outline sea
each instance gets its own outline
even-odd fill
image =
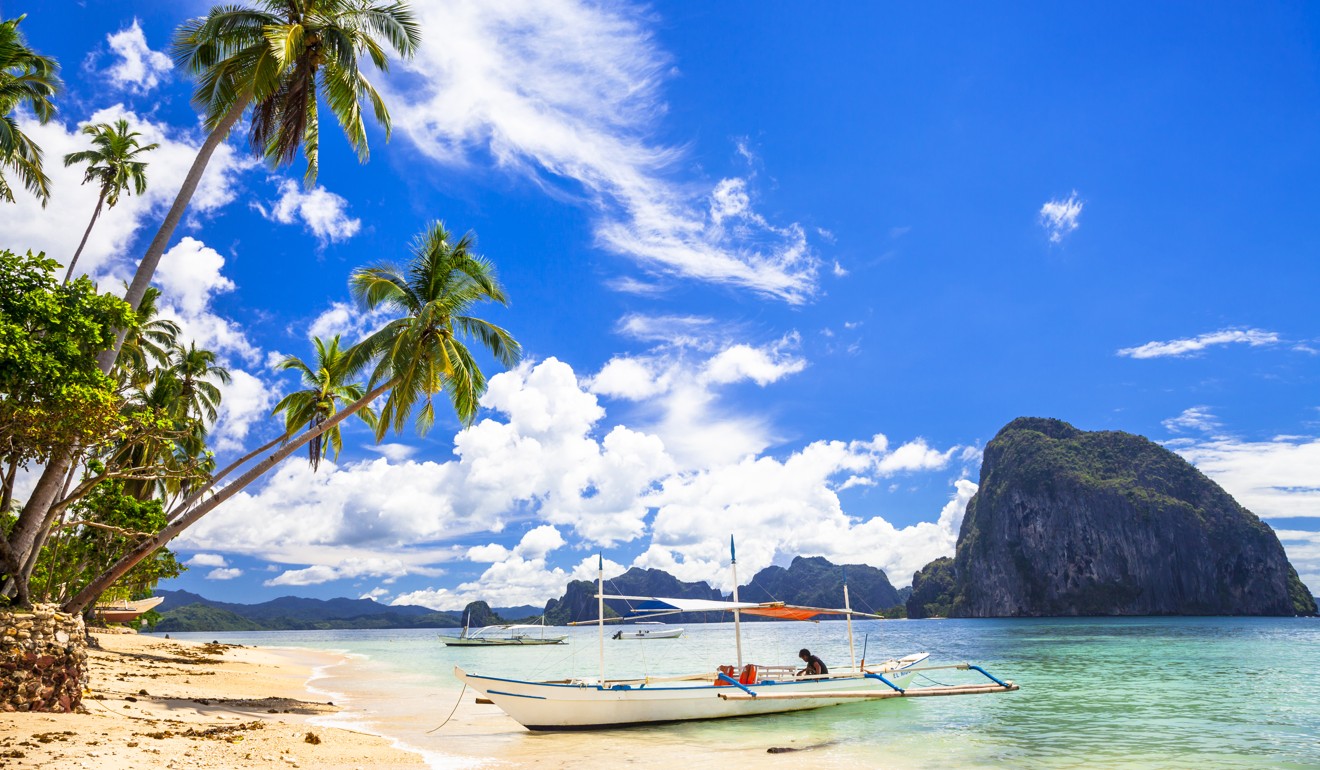
[[[268,647],[309,648],[347,653],[347,662],[319,669],[309,685],[314,695],[346,707],[322,723],[387,736],[399,746],[421,753],[433,768],[523,767],[810,768],[1320,768],[1320,620],[1310,618],[1088,618],[1068,619],[893,620],[856,622],[853,654],[873,663],[915,652],[930,652],[930,664],[973,662],[1022,689],[1000,694],[860,702],[803,712],[584,733],[530,733],[491,705],[479,705],[453,676],[453,667],[506,678],[547,679],[597,675],[600,644],[595,626],[551,630],[571,635],[567,644],[541,647],[450,648],[443,645],[436,630],[361,630],[175,634],[171,636]],[[681,640],[604,640],[606,677],[630,677],[712,671],[736,658],[732,623],[686,624]],[[744,661],[791,665],[803,646],[836,667],[851,659],[844,622],[744,622]],[[966,672],[931,671],[925,684],[968,681]]]

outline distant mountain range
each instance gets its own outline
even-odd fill
[[[461,625],[461,612],[438,612],[426,607],[407,605],[385,605],[370,599],[335,598],[327,600],[288,596],[256,604],[245,604],[215,601],[187,591],[157,591],[165,600],[156,608],[162,617],[153,630],[160,632],[208,631],[228,631],[421,628],[453,628]],[[492,612],[501,617],[522,618],[540,614],[540,609],[531,605],[507,608],[495,608]]]
[[[288,596],[253,605],[215,601],[187,591],[158,591],[166,599],[156,610],[163,616],[153,629],[159,632],[422,628],[452,628],[461,626],[464,614],[470,612],[470,624],[476,626],[535,619],[544,613],[548,624],[562,625],[572,621],[592,620],[597,616],[596,585],[592,581],[571,581],[562,597],[549,600],[544,609],[530,605],[490,609],[485,602],[473,602],[463,611],[440,612],[420,606],[382,604],[370,599],[317,599]],[[843,569],[821,557],[796,557],[787,568],[773,566],[762,570],[739,589],[741,601],[775,601],[821,607],[842,606]],[[605,582],[607,592],[632,595],[721,600],[729,598],[705,582],[684,582],[662,570],[634,568]],[[853,609],[881,613],[901,605],[907,593],[896,591],[883,571],[866,565],[848,565],[847,570]],[[665,618],[676,623],[716,622],[728,619],[720,613],[692,613]],[[607,607],[607,617],[616,615]]]

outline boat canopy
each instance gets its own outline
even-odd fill
[[[786,604],[782,602],[739,602],[715,600],[621,595],[606,595],[598,596],[608,601],[613,600],[628,602],[628,615],[617,620],[635,619],[641,617],[653,617],[686,612],[732,611],[737,610],[743,613],[787,620],[812,620],[821,615],[848,615],[868,617],[881,617],[877,615],[847,609],[821,608]],[[598,621],[580,621],[574,624],[591,624]]]

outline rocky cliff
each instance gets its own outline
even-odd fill
[[[757,572],[748,584],[739,588],[739,600],[753,602],[782,601],[791,604],[828,608],[843,607],[843,568],[821,557],[795,557],[788,568],[772,566]],[[893,587],[884,571],[870,565],[846,565],[851,601],[854,609],[878,613],[901,603],[898,591]]]
[[[1005,426],[985,448],[979,490],[969,503],[960,532],[955,563],[956,591],[951,614],[960,617],[1179,614],[1272,615],[1315,614],[1316,603],[1293,569],[1272,529],[1181,457],[1140,436],[1119,432],[1083,432],[1060,420],[1021,417]]]
[[[942,557],[931,562],[914,574],[911,591],[906,601],[907,617],[914,619],[937,617],[947,617],[951,611],[954,597],[956,593],[956,584],[953,557]]]

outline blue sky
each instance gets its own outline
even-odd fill
[[[737,532],[744,572],[807,553],[883,566],[899,586],[931,558],[949,553],[979,470],[979,449],[1016,415],[1058,416],[1082,428],[1139,432],[1182,453],[1275,527],[1312,590],[1320,588],[1320,334],[1315,308],[1320,98],[1313,9],[1301,4],[989,5],[942,11],[913,6],[732,3],[559,3],[414,2],[428,36],[418,57],[382,81],[396,125],[390,143],[373,127],[371,162],[360,166],[336,130],[325,127],[318,186],[301,187],[302,168],[273,170],[249,158],[241,135],[219,153],[157,279],[189,336],[220,351],[236,374],[215,434],[222,460],[277,434],[268,410],[294,383],[268,366],[283,354],[310,355],[309,333],[359,335],[377,322],[349,304],[345,279],[357,265],[405,256],[408,241],[433,218],[478,235],[480,250],[498,265],[513,305],[487,313],[521,340],[528,358],[520,369],[494,378],[479,424],[464,433],[448,418],[423,438],[406,432],[376,447],[361,426],[347,432],[344,454],[316,474],[294,459],[176,541],[194,569],[167,585],[243,602],[285,594],[370,596],[452,609],[475,597],[499,605],[544,602],[603,550],[609,560],[727,584],[724,539]],[[161,57],[173,28],[205,3],[5,3],[37,49],[60,58],[67,83],[58,123],[31,129],[53,159],[80,147],[76,125],[126,114],[156,142],[151,191],[112,210],[94,232],[85,267],[108,287],[129,274],[201,139],[187,84]],[[0,210],[7,246],[70,253],[95,200],[76,172],[59,170],[50,208],[24,203]]]

